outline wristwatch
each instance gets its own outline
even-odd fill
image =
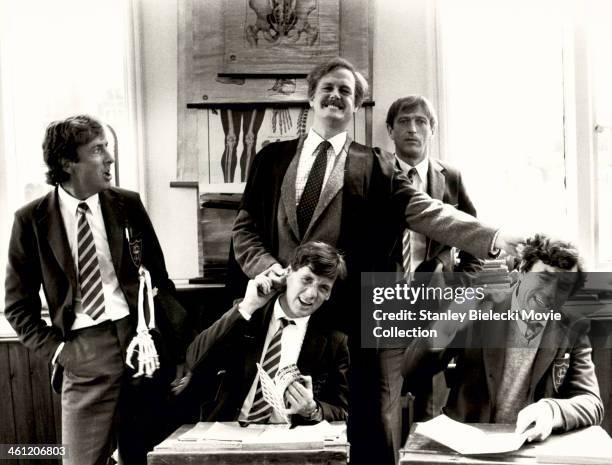
[[[320,408],[319,404],[315,401],[316,407],[312,410],[308,416],[308,419],[312,421],[320,419],[319,418]]]

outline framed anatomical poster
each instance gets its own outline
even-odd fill
[[[312,62],[319,62],[339,55],[339,0],[225,0],[224,9],[224,50],[222,74],[247,76],[259,74],[305,76],[312,67]]]

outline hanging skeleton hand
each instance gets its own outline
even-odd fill
[[[131,369],[136,369],[132,363],[133,356],[137,355],[138,365],[137,372],[132,376],[136,378],[144,375],[150,379],[160,366],[159,359],[154,343],[149,330],[155,328],[155,316],[153,298],[157,290],[152,288],[150,274],[143,266],[140,266],[138,273],[140,283],[138,299],[138,315],[137,334],[130,343],[127,349],[126,363]],[[149,310],[149,324],[146,323],[144,311],[144,298],[145,288],[147,296],[147,302]]]

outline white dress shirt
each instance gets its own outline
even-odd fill
[[[413,179],[413,187],[419,191],[423,192],[427,192],[427,177],[429,166],[428,158],[426,157],[414,167],[403,161],[396,155],[397,162],[403,172],[407,174],[412,168],[416,168],[416,173]],[[426,236],[411,230],[410,236],[411,264],[411,272],[414,272],[419,265],[426,259]]]
[[[320,144],[324,139],[311,128],[303,144],[298,163],[296,181],[296,205],[298,205],[300,200],[316,157],[316,150]],[[327,163],[322,188],[324,187],[331,174],[333,167],[338,156],[342,151],[347,139],[347,132],[344,131],[327,140],[331,145],[327,152]]]
[[[105,306],[104,314],[94,321],[91,317],[83,312],[81,301],[80,288],[78,285],[75,310],[76,317],[71,329],[77,329],[92,326],[108,320],[116,321],[129,315],[129,307],[118,281],[113,264],[98,194],[92,196],[85,200],[80,200],[73,197],[60,186],[58,189],[60,210],[67,235],[72,256],[75,266],[75,270],[78,280],[78,242],[77,238],[78,206],[81,202],[86,202],[89,208],[86,216],[92,231],[102,278]]]
[[[278,298],[274,305],[273,314],[271,318],[259,363],[263,363],[267,348],[270,342],[280,325],[280,318],[285,318],[296,323],[287,325],[282,332],[281,341],[281,355],[279,365],[279,370],[291,364],[297,364],[310,316],[299,318],[291,318],[287,317],[280,304],[280,298]],[[238,420],[242,421],[246,421],[254,399],[259,380],[259,376],[257,373],[242,406]],[[273,411],[269,423],[281,423],[284,421]],[[247,316],[243,312],[239,312],[245,317]]]

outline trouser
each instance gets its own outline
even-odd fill
[[[67,446],[68,456],[64,460],[64,465],[105,465],[116,444],[115,432],[118,419],[118,409],[124,370],[123,351],[131,331],[129,320],[125,318],[116,322],[106,322],[99,325],[75,331],[72,338],[67,342],[62,351],[70,351],[70,366],[64,368],[64,375],[62,387],[62,443]]]
[[[381,464],[387,464],[392,465],[398,462],[399,454],[399,450],[402,446],[401,441],[402,422],[401,393],[403,381],[403,377],[401,373],[401,368],[404,352],[404,348],[391,348],[387,349],[379,349],[379,377],[380,383],[379,396],[380,412],[385,443],[386,443],[386,453],[381,459]]]

